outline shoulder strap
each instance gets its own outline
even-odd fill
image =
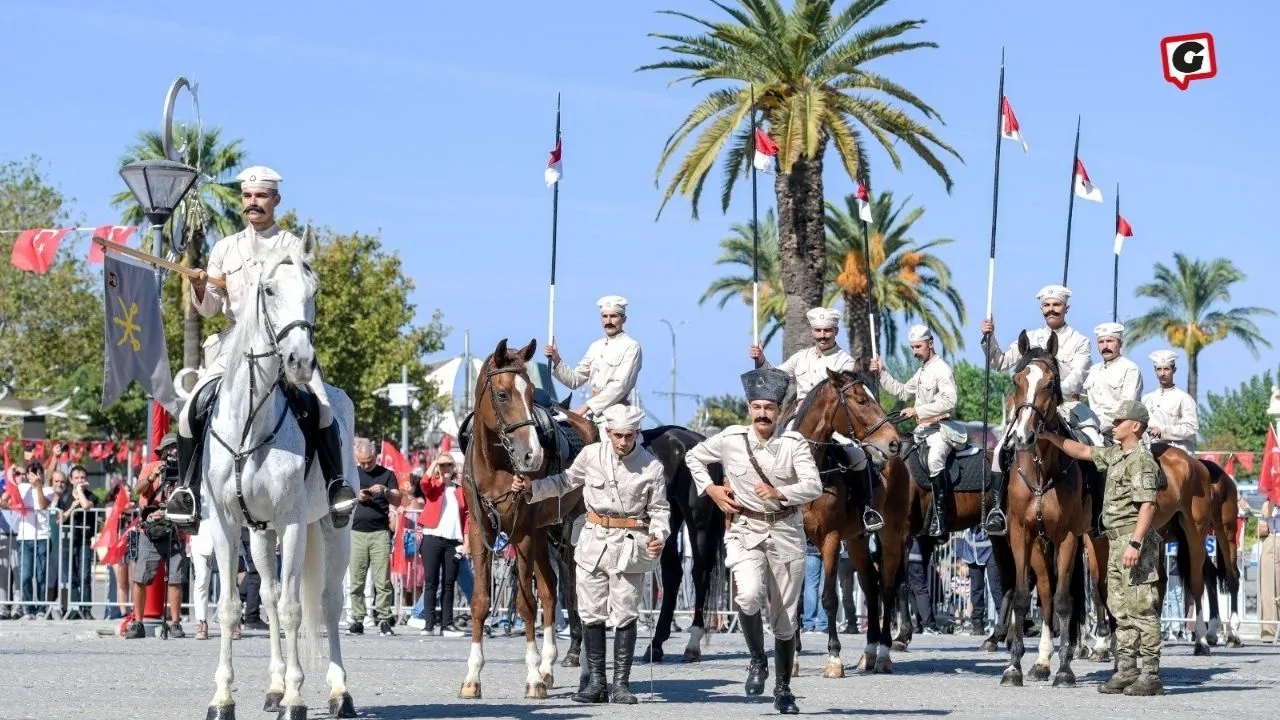
[[[752,450],[750,440],[747,433],[742,435],[742,438],[747,451],[748,456],[754,469],[760,477],[764,483],[772,487],[772,483],[759,464]]]

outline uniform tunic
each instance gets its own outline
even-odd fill
[[[952,369],[940,356],[935,355],[923,364],[906,383],[900,383],[885,370],[880,372],[880,380],[883,388],[902,401],[913,399],[917,420],[938,416],[948,416],[955,411],[958,396]],[[947,456],[953,448],[962,446],[967,437],[965,431],[955,423],[941,421],[928,424],[918,424],[914,431],[915,440],[927,447],[927,466],[931,477],[945,470]]]
[[[1197,405],[1188,393],[1176,387],[1167,388],[1160,388],[1143,396],[1142,401],[1150,416],[1149,427],[1159,428],[1161,434],[1158,440],[1180,448],[1194,456],[1197,442],[1198,426]]]
[[[803,583],[805,547],[806,542],[801,507],[822,495],[822,483],[808,443],[799,433],[788,431],[762,442],[750,427],[735,424],[698,444],[686,454],[686,461],[700,496],[705,494],[712,481],[706,466],[718,462],[723,465],[725,486],[733,491],[735,501],[745,508],[760,513],[776,512],[791,507],[796,508],[790,516],[769,522],[736,514],[725,536],[726,553],[725,566],[733,570],[736,604],[744,614],[758,614],[768,603],[772,631],[777,640],[786,640],[794,636],[797,606]],[[764,500],[756,494],[755,487],[763,481],[751,462],[747,443],[769,482],[785,496],[784,501]]]
[[[855,365],[852,357],[837,345],[824,353],[815,347],[810,347],[795,353],[784,361],[778,368],[785,371],[794,378],[796,385],[796,400],[797,406],[802,403],[810,391],[823,380],[827,379],[827,369],[836,372],[855,372]],[[761,367],[773,367],[767,360]]]
[[[591,344],[583,357],[574,368],[563,362],[554,363],[551,369],[554,376],[569,389],[576,389],[585,384],[590,383],[591,395],[586,404],[593,415],[597,417],[606,409],[615,404],[630,405],[629,398],[634,388],[642,363],[641,347],[635,339],[623,332],[619,332],[612,338],[606,337],[598,339]]]
[[[670,531],[669,521],[670,509],[666,495],[664,469],[660,461],[638,444],[627,456],[619,458],[609,443],[600,442],[585,446],[566,472],[536,480],[532,484],[532,502],[559,496],[583,486],[583,498],[588,511],[601,516],[643,519],[648,529],[607,528],[587,521],[575,547],[576,587],[580,616],[585,623],[608,623],[615,628],[624,627],[637,619],[641,586],[648,561],[648,535],[665,542]]]
[[[1110,545],[1107,572],[1108,608],[1116,619],[1117,652],[1132,654],[1136,648],[1143,658],[1158,661],[1161,649],[1161,639],[1159,627],[1160,606],[1156,582],[1158,578],[1158,562],[1162,560],[1162,538],[1152,526],[1144,536],[1139,561],[1133,568],[1124,568],[1122,559],[1135,530],[1141,503],[1155,501],[1158,488],[1159,465],[1149,450],[1139,445],[1129,450],[1116,446],[1092,448],[1093,463],[1107,475],[1103,512],[1103,522]]]
[[[1090,367],[1084,385],[1090,407],[1098,417],[1103,429],[1110,428],[1114,414],[1118,409],[1121,403],[1127,400],[1138,400],[1142,397],[1143,383],[1142,372],[1134,362],[1123,356]]]

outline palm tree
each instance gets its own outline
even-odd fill
[[[787,298],[780,290],[776,215],[770,209],[759,228],[759,245],[758,274],[760,279],[759,292],[759,308],[761,328],[761,345],[767,345],[782,328],[786,312]],[[714,280],[699,299],[700,306],[710,299],[718,297],[718,308],[723,309],[730,300],[739,297],[750,307],[752,300],[753,281],[750,272],[753,266],[754,242],[751,222],[731,225],[731,234],[720,241],[722,253],[714,263],[741,266],[748,274],[726,276]]]
[[[779,219],[780,280],[788,301],[785,319],[784,354],[807,342],[806,310],[822,300],[826,264],[823,219],[823,164],[828,142],[834,145],[850,178],[869,177],[863,133],[875,139],[900,171],[901,159],[895,145],[900,140],[941,177],[949,192],[952,179],[935,149],[959,158],[927,125],[906,114],[903,104],[923,113],[925,120],[941,120],[938,114],[913,92],[864,66],[877,59],[937,45],[932,42],[904,42],[899,37],[924,25],[924,20],[907,20],[886,24],[867,24],[867,18],[889,0],[856,0],[842,10],[834,10],[834,0],[796,0],[789,13],[778,0],[740,0],[715,3],[732,18],[723,22],[703,19],[682,11],[661,11],[699,24],[703,32],[693,35],[651,33],[668,44],[660,48],[675,57],[639,69],[687,71],[676,82],[730,81],[701,100],[667,140],[656,171],[656,183],[686,138],[704,128],[679,162],[663,196],[663,207],[677,191],[690,197],[694,218],[709,170],[724,151],[721,207],[727,209],[736,180],[747,171],[752,158],[751,113],[758,111],[778,147],[775,189]]]
[[[961,329],[967,318],[964,301],[951,281],[949,266],[930,251],[954,241],[948,238],[939,238],[920,244],[910,236],[911,227],[926,211],[918,206],[905,213],[910,197],[895,208],[891,191],[884,191],[872,201],[871,248],[874,302],[880,327],[884,330],[885,347],[897,347],[900,318],[903,324],[920,322],[930,327],[944,353],[952,353],[965,347]],[[870,329],[866,320],[869,314],[864,253],[867,244],[864,223],[859,219],[856,194],[845,197],[845,209],[828,201],[826,218],[827,234],[828,280],[832,289],[830,303],[838,293],[844,300],[850,352],[856,357],[870,357]]]
[[[201,172],[196,187],[183,201],[167,225],[166,236],[171,237],[175,227],[180,228],[186,245],[181,262],[185,267],[203,267],[206,255],[208,236],[223,237],[237,232],[242,226],[238,183],[233,176],[247,157],[238,138],[221,145],[221,129],[216,127],[203,130],[194,126],[180,125],[175,130],[175,142],[184,148],[181,160]],[[182,312],[182,367],[199,367],[202,341],[202,319],[190,301],[189,281],[184,277],[181,284]],[[138,142],[127,150],[122,162],[166,159],[161,133],[145,131],[138,134]],[[114,196],[111,201],[114,207],[124,207],[122,222],[129,225],[145,224],[145,217],[131,192],[125,191]]]
[[[1175,268],[1171,269],[1160,262],[1155,265],[1154,282],[1142,285],[1135,289],[1135,296],[1155,299],[1158,305],[1142,315],[1126,322],[1126,343],[1133,344],[1158,337],[1165,337],[1173,346],[1182,348],[1188,358],[1187,391],[1193,398],[1197,397],[1198,373],[1198,356],[1205,347],[1215,342],[1232,337],[1242,342],[1255,359],[1259,357],[1258,346],[1270,347],[1270,343],[1262,336],[1251,318],[1276,315],[1275,311],[1259,307],[1240,307],[1223,310],[1216,309],[1220,303],[1230,303],[1230,287],[1246,277],[1229,259],[1221,258],[1210,261],[1190,260],[1180,253],[1174,253]]]

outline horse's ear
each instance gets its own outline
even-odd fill
[[[841,373],[836,372],[829,368],[826,368],[826,374],[828,379],[832,386],[838,388],[843,384],[844,379]]]
[[[1027,334],[1025,330],[1022,330],[1018,337],[1017,346],[1019,351],[1019,355],[1025,355],[1028,351],[1030,347],[1030,342]]]
[[[536,339],[531,339],[530,343],[520,350],[518,353],[526,363],[532,358],[536,349],[537,345]]]
[[[1050,355],[1056,357],[1058,348],[1058,335],[1054,332],[1050,332],[1050,335],[1046,344],[1045,350]]]
[[[304,231],[300,248],[302,258],[304,262],[311,264],[314,258],[316,247],[316,239],[309,224]]]
[[[500,367],[504,366],[508,355],[507,343],[507,339],[505,338],[499,341],[494,351],[493,356],[495,363],[495,367]]]

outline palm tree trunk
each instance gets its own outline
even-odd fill
[[[868,312],[866,293],[851,294],[845,293],[844,298],[846,322],[848,326],[847,339],[849,352],[856,359],[871,357],[870,331],[867,320]]]
[[[822,177],[823,161],[821,149],[814,158],[798,158],[789,174],[779,174],[775,179],[778,219],[780,280],[787,300],[783,344],[783,356],[787,357],[812,343],[806,314],[808,310],[821,304],[822,300],[826,265],[826,250]]]
[[[183,341],[183,368],[198,368],[200,364],[203,319],[196,309],[191,297],[190,281],[184,277],[182,283]],[[190,268],[202,267],[203,259],[204,234],[202,230],[192,229],[184,257],[184,265]],[[194,377],[190,384],[194,385]]]
[[[1187,393],[1192,397],[1193,401],[1198,402],[1198,397],[1197,393],[1198,385],[1198,351],[1196,352],[1188,352]]]

